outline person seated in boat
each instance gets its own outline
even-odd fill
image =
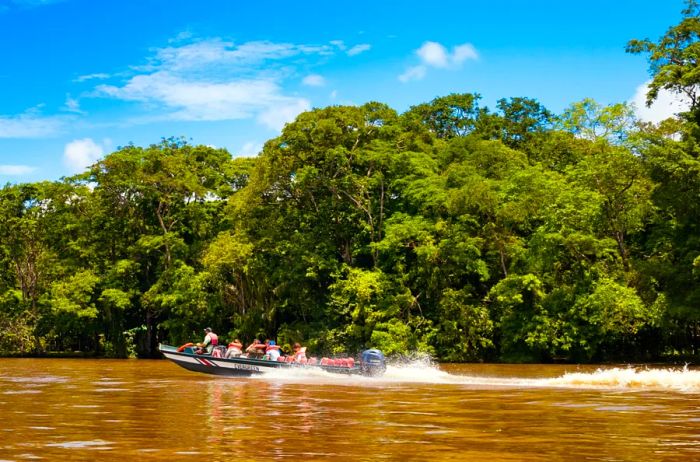
[[[242,355],[242,348],[243,346],[239,339],[235,339],[233,342],[229,343],[226,353],[226,358],[239,357]]]
[[[195,352],[198,354],[211,354],[214,348],[214,347],[218,345],[218,336],[213,332],[211,328],[208,327],[204,329],[205,335],[203,342],[197,343],[198,350]]]
[[[280,348],[273,339],[269,341],[265,343],[267,344],[265,351],[265,358],[273,361],[277,361],[280,355]]]
[[[259,340],[254,338],[253,344],[252,342],[246,349],[247,356],[250,358],[258,358],[262,357],[266,349],[266,345]]]
[[[306,348],[307,347],[302,347],[298,342],[293,344],[293,360],[296,362],[301,362],[302,360],[306,360],[306,354],[305,356]]]

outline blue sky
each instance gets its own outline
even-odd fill
[[[649,78],[645,57],[625,54],[625,43],[631,38],[657,38],[681,19],[682,0],[652,1],[450,1],[276,1],[260,2],[225,0],[0,0],[0,184],[55,179],[81,171],[90,163],[128,143],[146,145],[159,142],[162,137],[183,136],[195,143],[227,148],[234,155],[255,155],[266,140],[279,134],[281,127],[303,110],[335,104],[359,104],[376,99],[400,111],[451,92],[479,92],[483,97],[481,104],[493,107],[501,97],[525,96],[535,98],[555,113],[588,96],[602,103],[643,101],[645,85]],[[640,117],[654,121],[673,112],[668,98],[663,98],[653,109],[640,109]]]

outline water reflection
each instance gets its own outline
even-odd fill
[[[452,460],[456,457],[488,461],[582,459],[685,461],[700,458],[700,423],[698,370],[630,370],[623,368],[601,370],[572,366],[520,366],[486,365],[445,366],[444,370],[425,368],[393,368],[382,380],[297,373],[250,379],[223,379],[188,372],[163,361],[17,360],[0,360],[0,412],[6,419],[0,431],[0,460],[50,459],[61,460],[188,460],[194,457],[289,460]]]

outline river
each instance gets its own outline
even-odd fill
[[[218,378],[186,371],[167,361],[140,360],[0,359],[0,461],[47,460],[145,461],[218,460],[448,461],[461,460],[490,461],[612,460],[619,461],[700,461],[700,370],[689,369],[588,367],[552,365],[444,365],[440,368],[416,363],[390,367],[384,378],[343,377],[319,372],[278,371],[270,375],[246,379]]]

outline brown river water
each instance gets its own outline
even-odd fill
[[[186,371],[167,361],[144,360],[0,359],[0,461],[48,460],[147,461],[196,460],[200,461],[293,460],[373,461],[378,460],[453,461],[457,460],[514,461],[590,460],[623,461],[700,461],[700,369],[683,369],[531,365],[444,365],[439,368],[418,364],[390,367],[384,378],[343,377],[320,372],[282,371],[255,378],[221,378]]]

